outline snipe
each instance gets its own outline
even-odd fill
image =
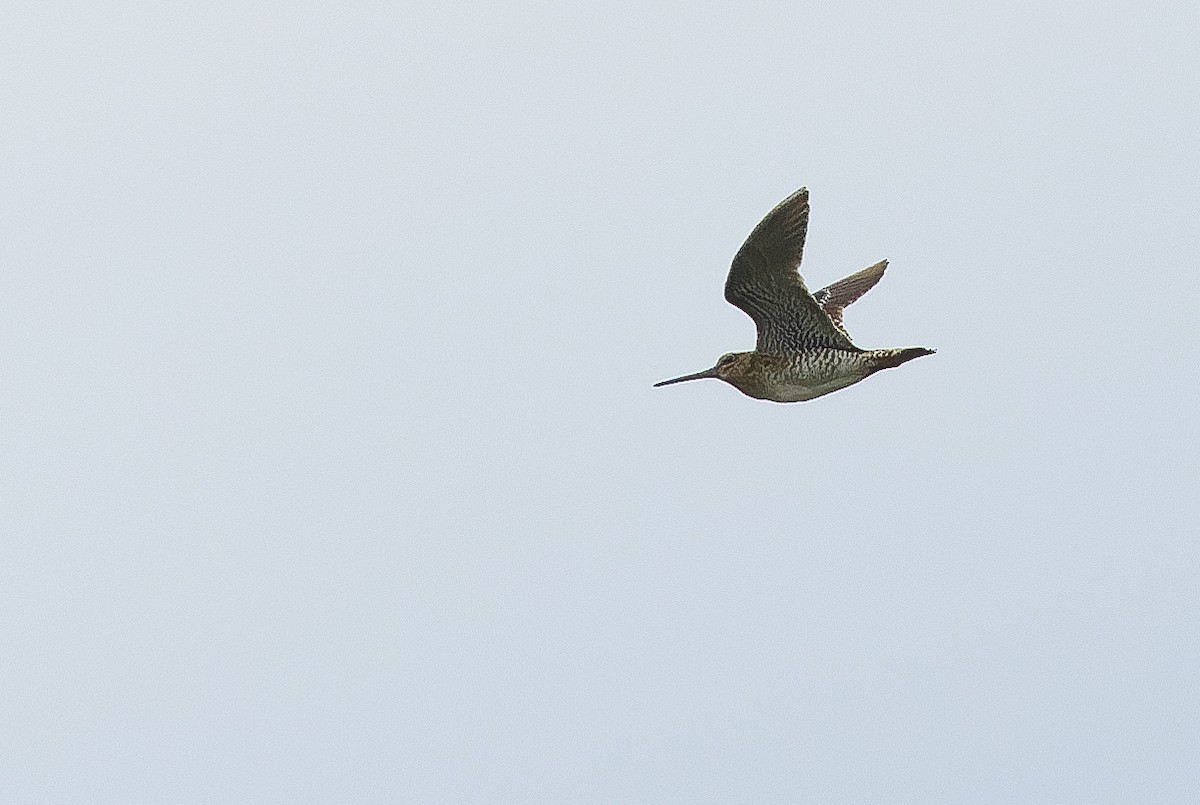
[[[809,292],[798,270],[802,257],[810,209],[807,188],[802,188],[780,203],[757,225],[734,258],[725,287],[725,299],[749,315],[758,327],[755,351],[724,354],[711,369],[655,383],[655,387],[704,378],[719,378],[751,397],[779,402],[805,401],[850,386],[883,369],[893,368],[934,351],[923,347],[865,350],[853,345],[842,323],[842,310],[879,282],[887,265],[886,259],[814,293]]]

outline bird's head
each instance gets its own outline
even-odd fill
[[[726,353],[720,357],[714,366],[707,370],[670,379],[653,384],[657,387],[698,379],[713,378],[721,379],[741,388],[737,381],[744,374],[745,364],[745,357],[753,353]]]

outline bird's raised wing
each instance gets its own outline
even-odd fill
[[[809,214],[808,191],[802,188],[777,205],[755,228],[734,258],[725,288],[726,300],[748,314],[757,326],[757,352],[776,355],[787,355],[812,349],[827,348],[859,351],[808,291],[798,270],[802,257]]]
[[[884,260],[834,283],[812,294],[813,298],[829,317],[832,322],[844,335],[849,336],[842,322],[843,309],[858,299],[878,283],[888,264],[888,260]]]

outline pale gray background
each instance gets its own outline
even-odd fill
[[[1196,4],[1005,2],[987,11],[954,4],[595,5],[546,3],[302,4],[8,4],[1,15],[0,518],[0,802],[314,802],[1179,803],[1200,801],[1200,476],[1195,337],[1200,265]],[[812,189],[813,216],[805,269],[815,288],[886,256],[890,273],[846,318],[862,346],[930,345],[939,353],[809,404],[755,402],[714,381],[653,390],[650,384],[753,345],[752,323],[720,297],[729,259],[758,218],[801,184]]]

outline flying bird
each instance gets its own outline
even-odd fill
[[[655,383],[655,387],[711,377],[725,381],[750,397],[778,402],[806,401],[849,386],[883,369],[889,369],[935,351],[923,347],[865,350],[853,345],[841,321],[844,309],[878,283],[888,265],[886,259],[811,294],[798,270],[802,257],[810,211],[808,189],[803,187],[780,203],[756,226],[734,258],[725,286],[725,299],[752,317],[758,331],[755,351],[724,354],[711,369]]]

